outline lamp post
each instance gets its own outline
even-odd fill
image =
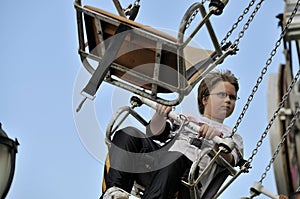
[[[17,139],[13,140],[9,138],[2,128],[2,124],[0,122],[0,198],[3,199],[5,198],[10,188],[13,179],[15,168],[15,162],[16,158],[17,148],[19,144]]]

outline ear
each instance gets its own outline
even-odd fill
[[[202,99],[202,103],[204,106],[207,105],[208,101],[208,97],[210,96],[204,96]]]

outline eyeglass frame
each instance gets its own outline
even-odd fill
[[[216,95],[221,98],[224,99],[228,96],[230,100],[235,101],[239,100],[240,98],[238,96],[230,94],[228,94],[225,92],[220,92],[216,93],[211,93],[206,96],[211,95]]]

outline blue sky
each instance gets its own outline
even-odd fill
[[[55,0],[50,2],[33,0],[26,1],[6,0],[1,4],[0,21],[1,32],[0,42],[2,46],[1,52],[0,83],[1,96],[0,111],[0,121],[4,129],[11,138],[17,138],[20,143],[14,180],[8,195],[7,199],[35,199],[39,198],[48,199],[63,199],[67,198],[80,199],[89,199],[98,198],[100,194],[102,177],[103,157],[106,151],[102,137],[111,115],[118,106],[128,105],[128,99],[122,100],[117,96],[124,92],[105,83],[102,84],[95,100],[86,104],[83,108],[91,114],[81,118],[73,111],[80,101],[79,93],[89,77],[83,69],[77,52],[78,46],[75,10],[73,6],[73,1],[61,1]],[[235,113],[225,122],[230,126],[234,125],[263,67],[280,34],[280,30],[277,26],[278,20],[274,17],[284,10],[284,0],[265,1],[244,36],[240,41],[238,54],[228,57],[220,67],[230,69],[239,79],[241,88],[239,94],[241,98],[237,103]],[[245,158],[249,157],[257,142],[268,123],[267,112],[267,78],[269,74],[278,72],[278,64],[285,63],[281,45],[276,55],[248,110],[238,131],[243,137],[245,145]],[[177,30],[180,20],[188,6],[195,2],[190,0],[184,1],[179,0],[165,1],[153,0],[149,1],[141,0],[141,9],[137,19],[138,22],[155,27]],[[258,181],[270,159],[270,145],[267,137],[252,163],[253,167],[248,174],[244,174],[230,186],[220,198],[239,198],[243,196],[249,196],[249,188],[254,182]],[[221,16],[213,17],[212,22],[218,38],[222,39],[249,2],[239,1],[230,1]],[[85,3],[116,13],[112,1],[86,1]],[[264,181],[264,186],[272,192],[277,192],[272,169]],[[90,121],[95,119],[97,126],[84,129],[79,125],[77,121]],[[247,16],[229,40],[234,41],[246,20]],[[197,38],[197,42],[204,45],[204,38]],[[126,5],[133,1],[123,0],[121,4]],[[185,101],[183,107],[189,108]],[[267,198],[261,195],[256,198]]]

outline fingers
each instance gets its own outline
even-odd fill
[[[284,195],[280,194],[279,197],[279,199],[288,199],[288,197]]]
[[[172,109],[172,107],[168,106],[160,105],[162,104],[157,104],[156,107],[157,107],[156,112],[161,115],[166,116],[167,116]]]
[[[204,125],[201,125],[200,130],[198,134],[198,138],[202,137],[208,139],[213,139],[213,137],[218,136],[221,134],[220,132],[213,127],[210,126],[206,124],[202,124]]]

